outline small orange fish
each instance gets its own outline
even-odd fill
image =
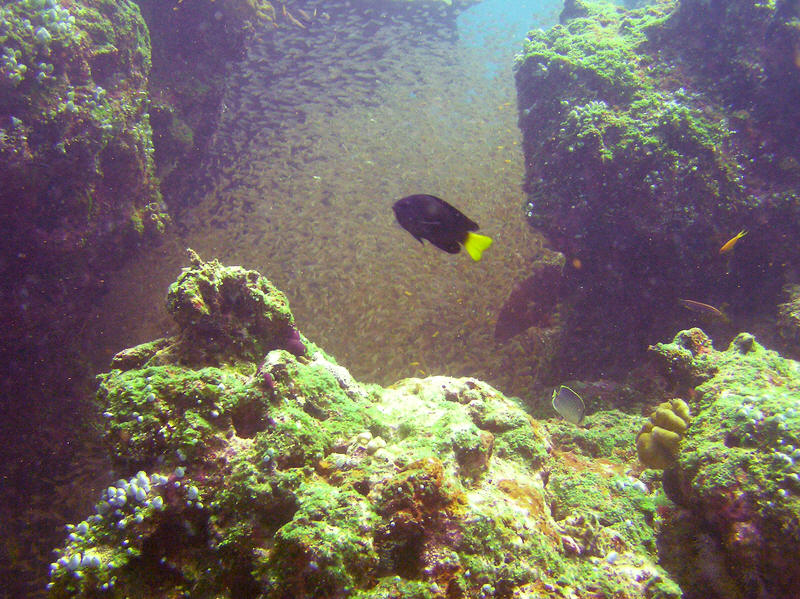
[[[738,240],[745,236],[748,233],[743,229],[732,238],[725,243],[719,250],[720,255],[727,253],[733,250]]]

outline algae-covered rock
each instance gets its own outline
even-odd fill
[[[800,588],[800,568],[794,557],[800,549],[800,414],[800,365],[762,347],[748,333],[740,333],[725,351],[708,349],[701,360],[712,375],[693,389],[686,390],[686,397],[692,397],[692,422],[685,432],[673,466],[664,477],[665,488],[675,501],[686,508],[695,522],[695,543],[689,552],[683,550],[677,535],[666,534],[661,554],[669,568],[673,568],[685,590],[696,593],[710,585],[718,597],[793,597]],[[691,556],[695,554],[697,562],[684,567],[677,565]],[[679,375],[673,382],[679,387],[686,381]],[[681,335],[698,336],[689,330]],[[738,589],[734,595],[726,591],[731,588]]]
[[[147,89],[150,66],[150,38],[136,4],[128,0],[113,3],[100,0],[84,0],[64,4],[51,0],[21,0],[0,6],[0,98],[0,183],[0,207],[8,225],[2,244],[6,255],[26,254],[28,260],[49,258],[55,253],[82,258],[84,264],[108,258],[103,254],[128,239],[162,231],[165,217],[154,174],[152,138],[147,107]]]
[[[783,241],[800,237],[800,170],[797,166],[800,72],[790,61],[800,42],[796,6],[789,2],[677,0],[653,2],[632,11],[603,0],[566,0],[559,24],[546,31],[530,31],[516,63],[516,85],[526,167],[527,215],[571,264],[576,257],[583,267],[567,272],[562,286],[574,307],[565,314],[563,363],[567,372],[608,371],[616,359],[627,364],[639,357],[638,346],[684,325],[688,314],[678,300],[699,297],[713,305],[730,304],[730,317],[762,311],[771,317],[782,287],[798,259],[798,245]],[[749,233],[732,254],[720,255],[719,248],[747,223]]]
[[[693,328],[688,330],[680,331],[670,343],[658,343],[648,348],[650,354],[656,364],[671,382],[683,388],[692,387],[712,377],[716,369],[715,363],[709,357],[713,350],[711,339],[699,328]]]
[[[296,331],[286,297],[265,278],[255,271],[246,271],[238,267],[224,267],[215,261],[204,262],[190,250],[192,267],[184,270],[176,282],[170,286],[167,297],[167,308],[179,326],[188,351],[191,347],[202,347],[206,350],[257,359],[265,354],[268,349],[283,347],[302,353],[304,349]]]
[[[10,374],[11,396],[44,392],[44,398],[60,394],[66,381],[76,381],[85,376],[88,346],[80,333],[85,330],[88,315],[106,285],[108,273],[129,257],[138,244],[160,240],[169,219],[163,204],[154,171],[152,137],[148,109],[148,79],[150,68],[150,38],[135,1],[79,0],[18,0],[0,2],[0,220],[4,229],[0,241],[0,277],[3,281],[4,309],[0,315],[0,359]],[[34,373],[34,363],[51,365]]]
[[[314,598],[493,597],[596,596],[599,591],[618,598],[680,597],[680,590],[656,563],[653,491],[631,474],[612,443],[601,459],[554,448],[545,427],[499,391],[475,379],[438,376],[403,380],[388,388],[360,384],[326,354],[304,339],[304,352],[288,352],[272,328],[291,325],[292,317],[284,297],[256,272],[199,260],[193,253],[193,263],[170,290],[170,305],[182,331],[177,336],[119,353],[113,370],[101,376],[97,402],[104,437],[119,476],[108,480],[92,515],[69,527],[69,537],[51,566],[50,597],[161,597]],[[608,426],[622,426],[616,417]]]

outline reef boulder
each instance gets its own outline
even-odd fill
[[[800,365],[760,346],[749,333],[740,333],[725,351],[712,350],[709,339],[697,330],[680,332],[673,343],[653,347],[656,358],[668,363],[687,338],[703,341],[706,351],[685,364],[689,370],[704,374],[705,381],[693,388],[682,375],[671,379],[676,391],[691,400],[693,416],[675,460],[663,476],[666,493],[686,510],[665,527],[660,547],[664,565],[677,576],[689,596],[737,598],[796,597],[800,586],[800,568],[794,556],[800,551],[800,411]],[[686,531],[691,530],[693,542],[686,544]]]
[[[285,297],[257,272],[202,261],[192,253],[192,264],[171,288],[169,303],[181,331],[175,338],[159,340],[119,354],[113,370],[101,376],[97,400],[103,436],[118,473],[99,496],[94,513],[74,525],[51,567],[50,597],[173,597],[181,593],[196,597],[281,598],[542,597],[551,595],[678,598],[681,590],[657,564],[653,490],[634,477],[618,449],[631,447],[640,416],[590,417],[599,438],[604,430],[624,431],[622,445],[592,443],[593,454],[554,445],[544,425],[530,417],[518,402],[476,379],[438,376],[403,380],[387,388],[359,383],[327,354],[303,338],[304,352],[290,352],[276,331],[293,323]],[[554,424],[566,437],[568,423]],[[246,325],[248,334],[233,333]]]
[[[624,368],[640,356],[640,346],[684,326],[689,315],[678,300],[699,297],[714,305],[729,304],[731,319],[773,309],[798,257],[798,245],[787,241],[800,237],[800,170],[798,163],[800,72],[790,63],[800,44],[792,2],[704,1],[656,2],[631,11],[607,2],[566,0],[560,23],[547,31],[531,31],[515,66],[520,124],[526,161],[527,213],[531,223],[546,234],[554,248],[582,266],[565,272],[564,301],[569,295],[573,309],[565,313],[563,364],[565,372],[612,372],[617,361]],[[749,232],[732,253],[719,254],[720,247],[746,225]]]
[[[87,349],[75,333],[83,327],[87,313],[104,289],[107,272],[126,259],[131,249],[141,242],[159,239],[168,221],[154,173],[152,136],[148,111],[148,79],[150,67],[150,36],[136,4],[131,1],[79,0],[68,2],[52,0],[19,0],[0,4],[0,219],[4,225],[0,243],[0,288],[4,309],[0,321],[0,358],[9,373],[7,393],[12,397],[41,392],[40,384],[62,391],[65,380],[77,381],[87,357],[76,358],[76,365],[61,357],[65,353],[80,354]],[[32,375],[31,363],[51,363],[51,367]]]

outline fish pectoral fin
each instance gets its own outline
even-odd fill
[[[493,241],[490,237],[472,232],[468,232],[463,245],[474,261],[478,261],[482,258],[482,253],[492,245]]]

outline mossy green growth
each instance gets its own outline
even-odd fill
[[[481,381],[443,377],[407,379],[388,389],[362,385],[310,343],[295,353],[275,347],[256,359],[245,359],[234,344],[214,345],[215,352],[204,352],[213,340],[189,336],[185,328],[176,336],[122,352],[114,359],[115,369],[101,377],[97,398],[103,435],[117,470],[129,477],[110,484],[101,494],[94,515],[78,526],[59,552],[51,573],[50,597],[192,596],[201,599],[233,595],[279,599],[283,597],[500,597],[547,585],[583,595],[601,586],[622,599],[644,596],[639,586],[661,581],[664,572],[649,563],[651,550],[634,509],[653,514],[640,486],[612,487],[597,472],[614,472],[616,465],[590,466],[591,477],[576,469],[575,460],[553,453],[545,430],[516,403]],[[181,275],[185,303],[176,302],[176,310],[193,310],[206,323],[251,322],[270,312],[271,289],[250,271],[197,260],[191,276]],[[582,544],[591,560],[602,557],[611,569],[612,548],[624,555],[624,566],[601,574],[589,572],[584,557],[567,549]],[[189,337],[198,346],[190,361],[181,347]],[[598,488],[612,505],[598,505]]]
[[[598,411],[586,416],[583,427],[577,427],[560,419],[547,422],[547,429],[554,442],[560,449],[575,451],[594,458],[602,457],[628,462],[633,456],[633,443],[635,439],[635,433],[642,425],[644,418],[640,415],[627,413],[615,409]]]
[[[319,597],[337,595],[338,589],[361,587],[374,577],[378,558],[370,538],[380,519],[367,499],[353,490],[335,488],[323,482],[306,482],[298,490],[298,505],[292,519],[278,530],[265,565],[267,583],[274,595],[287,594]]]
[[[495,439],[495,449],[499,456],[518,460],[533,467],[541,465],[547,457],[548,444],[543,441],[543,432],[538,424],[530,424],[526,426],[521,426],[499,434]]]
[[[376,586],[368,590],[356,590],[349,596],[353,599],[435,599],[441,596],[440,587],[434,583],[414,580],[408,580],[399,576],[381,577]]]
[[[658,343],[649,347],[649,351],[660,365],[665,374],[680,385],[682,389],[693,387],[713,376],[717,368],[715,360],[711,356],[713,349],[711,341],[707,335],[699,328],[692,328],[678,333],[670,343]]]
[[[115,456],[135,464],[151,465],[158,456],[178,451],[188,458],[203,453],[215,445],[214,437],[222,434],[236,422],[238,411],[245,410],[248,403],[261,408],[262,396],[242,374],[211,367],[197,370],[171,365],[147,367],[141,370],[122,371],[116,370],[101,376],[97,399],[104,417],[103,425]],[[173,453],[167,456],[171,460],[177,459]]]
[[[478,509],[476,514],[461,525],[462,536],[457,547],[462,565],[462,583],[465,588],[474,587],[480,589],[487,581],[492,581],[491,587],[510,587],[521,586],[541,578],[547,580],[549,573],[562,571],[564,564],[563,557],[553,545],[553,531],[546,528],[531,535],[526,528],[520,526],[519,514],[515,513],[515,505],[511,503],[508,510]],[[515,559],[502,562],[493,559],[493,555],[514,555]],[[506,492],[513,494],[513,484],[505,485]]]
[[[582,89],[584,94],[608,94],[621,99],[630,99],[642,83],[636,72],[637,60],[636,47],[647,39],[643,29],[651,22],[642,23],[634,16],[629,16],[625,10],[610,3],[594,3],[585,11],[585,16],[571,19],[565,24],[555,26],[548,31],[531,31],[524,42],[522,53],[517,56],[517,64],[531,62],[540,66],[533,71],[534,77],[553,77],[563,81],[571,81]]]
[[[35,227],[41,230],[42,252],[74,256],[74,265],[67,260],[62,267],[82,272],[90,262],[101,269],[110,262],[111,249],[139,242],[143,234],[159,236],[168,220],[156,180],[152,152],[152,135],[148,115],[148,83],[150,64],[150,37],[135,1],[78,0],[70,3],[53,0],[18,0],[0,5],[0,153],[4,166],[4,182],[0,200],[22,207],[15,213],[19,239],[11,238],[12,246],[23,247],[34,262],[38,259],[25,232]]]
[[[180,327],[187,342],[186,349],[190,352],[195,345],[201,348],[196,359],[206,360],[215,354],[235,355],[253,361],[261,359],[268,351],[285,343],[294,324],[286,296],[267,279],[255,271],[247,271],[240,267],[224,267],[217,261],[204,262],[190,249],[191,268],[185,268],[168,290],[166,307]]]
[[[387,392],[391,395],[396,390],[402,395],[412,394],[412,399],[392,406],[392,414],[398,417],[397,437],[408,436],[408,442],[401,438],[396,447],[407,448],[409,460],[454,453],[456,457],[455,464],[461,464],[461,475],[470,478],[480,471],[466,465],[476,455],[474,450],[485,455],[493,453],[506,459],[516,460],[534,468],[546,458],[549,442],[542,427],[519,409],[513,409],[506,398],[495,402],[493,393],[484,391],[483,384],[476,381],[460,388],[443,376],[441,388],[418,379],[407,379],[392,386]],[[429,437],[421,437],[415,432],[423,428],[431,428],[436,432]],[[489,432],[489,438],[480,431]]]
[[[718,370],[715,376],[696,388],[700,398],[698,415],[687,436],[686,455],[680,455],[680,463],[687,471],[700,475],[695,480],[699,494],[716,493],[722,489],[749,481],[750,491],[765,499],[769,497],[782,504],[800,490],[800,410],[797,401],[800,396],[800,365],[762,347],[747,333],[737,336],[726,351],[713,353],[710,357]]]
[[[750,334],[740,333],[725,351],[709,350],[703,362],[714,366],[713,375],[696,387],[692,423],[686,432],[676,464],[676,476],[679,484],[670,486],[678,503],[689,507],[696,516],[709,523],[719,546],[723,547],[728,560],[748,565],[733,576],[741,586],[754,576],[773,581],[776,597],[800,582],[800,570],[794,561],[780,557],[765,559],[752,557],[753,538],[771,555],[796,554],[800,546],[800,476],[800,364],[762,347]],[[765,548],[781,548],[776,553]]]
[[[551,508],[555,519],[561,522],[585,553],[602,557],[610,551],[635,550],[638,554],[643,552],[655,557],[656,553],[655,534],[652,524],[652,506],[645,500],[649,495],[645,487],[626,478],[588,470],[575,477],[574,472],[559,471],[551,474],[548,490],[552,497]]]
[[[634,224],[652,232],[668,214],[673,227],[677,218],[686,228],[702,216],[692,210],[677,213],[664,207],[665,195],[673,202],[731,210],[745,202],[739,167],[724,151],[734,135],[722,114],[715,114],[680,87],[661,84],[666,74],[652,68],[655,63],[649,32],[659,29],[670,17],[674,4],[666,1],[631,11],[604,1],[577,0],[568,3],[560,24],[547,31],[530,31],[515,65],[523,144],[529,157],[527,180],[530,196],[529,215],[536,225],[547,228],[563,201],[572,205],[571,217],[580,231],[598,225],[613,227],[634,217]],[[603,193],[602,211],[594,209],[596,193]],[[591,181],[573,174],[577,172],[592,172]],[[674,198],[675,193],[687,194],[685,203]],[[594,188],[595,181],[603,181],[603,191]]]

